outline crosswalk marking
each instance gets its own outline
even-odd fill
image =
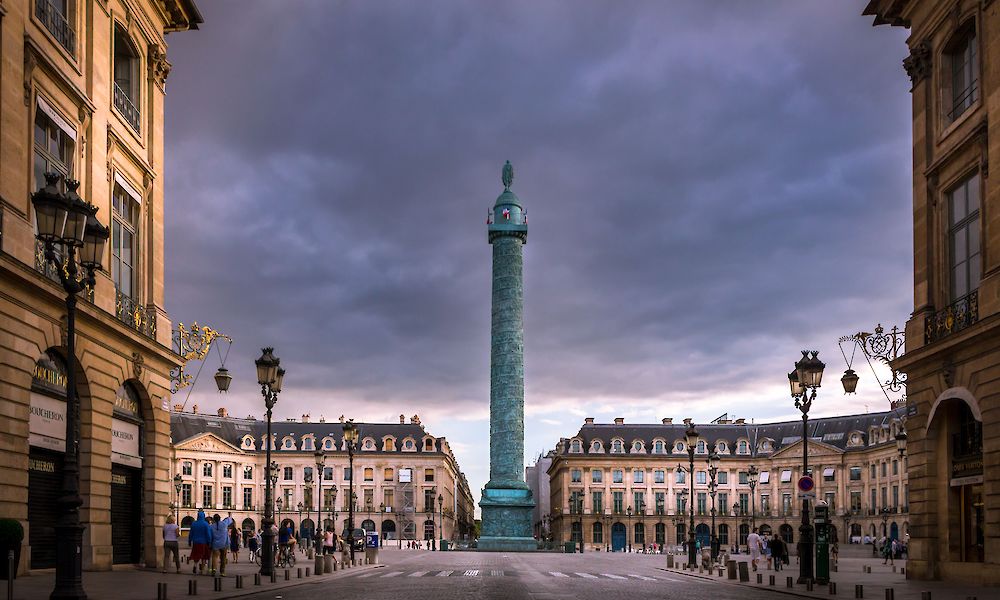
[[[435,576],[440,577],[446,577],[451,575],[454,571],[448,570],[444,571],[442,571],[438,572]]]
[[[390,572],[380,576],[382,577],[380,578],[385,578],[394,577],[400,575],[401,575],[405,572]]]
[[[610,574],[601,574],[605,577],[613,579],[622,580],[626,579],[627,578],[618,575]]]
[[[594,575],[586,573],[573,573],[581,577],[585,578],[594,579],[598,579],[598,577]]]
[[[474,577],[479,575],[479,570],[466,570],[463,575],[467,577]]]
[[[421,577],[427,574],[429,572],[427,571],[418,571],[413,573],[412,573],[408,576],[411,577]]]
[[[505,575],[503,570],[492,570],[491,572],[491,576],[497,577],[501,577]]]
[[[375,571],[377,572],[372,572],[359,575],[357,578],[366,578],[374,576],[379,574],[379,572]]]
[[[634,574],[629,574],[629,577],[631,577],[642,580],[649,581],[655,581],[655,578],[640,575]]]
[[[559,572],[550,572],[551,576],[558,577],[569,578],[569,575]]]

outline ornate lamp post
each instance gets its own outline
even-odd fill
[[[56,536],[61,542],[56,545],[56,577],[51,599],[87,599],[82,583],[82,542],[84,526],[80,524],[79,509],[83,502],[79,492],[79,405],[76,388],[75,319],[77,294],[96,285],[95,272],[100,270],[109,231],[96,220],[97,208],[85,201],[76,193],[79,183],[74,180],[66,180],[67,193],[60,192],[58,186],[61,176],[55,173],[45,173],[46,185],[32,195],[31,199],[35,215],[36,238],[43,243],[46,262],[52,264],[65,293],[67,317],[67,367],[66,371],[67,411],[65,422],[65,451],[60,494],[57,503]],[[80,266],[85,272],[81,277]]]
[[[181,501],[180,494],[182,487],[182,477],[178,472],[173,479],[174,483],[175,495],[175,505],[177,509],[176,514],[176,519],[179,527],[180,520],[179,512]]]
[[[626,510],[627,520],[627,550],[630,554],[632,551],[631,519],[633,511],[631,504],[629,505]]]
[[[285,372],[280,366],[280,359],[274,356],[272,347],[264,347],[261,357],[255,360],[258,379],[266,408],[266,462],[272,473],[268,473],[265,483],[264,516],[262,523],[262,547],[260,575],[268,577],[273,573],[274,557],[274,541],[272,504],[273,492],[273,485],[277,477],[276,465],[272,463],[271,457],[272,437],[271,425],[273,408],[280,393]]]
[[[329,506],[329,512],[331,525],[336,533],[337,527],[336,521],[337,519],[337,514],[336,503],[338,492],[338,488],[334,487],[331,491],[331,503]]]
[[[683,524],[686,519],[688,494],[688,490],[684,489],[677,492],[677,495],[679,499],[679,524]],[[688,541],[678,538],[678,544],[683,545],[686,549]]]
[[[437,499],[439,508],[440,532],[440,542],[439,546],[443,551],[444,547],[444,530],[443,507],[443,495],[439,494]]]
[[[318,511],[317,518],[318,524],[314,536],[316,547],[320,548],[322,544],[323,520],[322,514],[323,510],[322,481],[325,468],[325,453],[321,450],[317,450],[314,454],[316,469],[317,491],[317,503]]]
[[[716,531],[716,502],[717,484],[716,479],[718,472],[718,466],[720,462],[720,457],[714,450],[708,458],[706,462],[708,466],[709,484],[709,494],[711,498],[711,545],[710,554],[714,564],[718,557],[719,547]]]
[[[688,564],[692,566],[696,564],[697,560],[695,544],[694,519],[694,458],[697,445],[700,437],[692,421],[685,432],[686,437],[687,449],[689,457],[689,479],[691,504],[690,505],[690,517],[688,537]]]
[[[756,498],[756,494],[755,490],[759,480],[759,469],[754,465],[750,465],[748,472],[748,481],[751,491],[751,505],[750,522],[751,530],[755,529],[755,514],[756,510],[755,506]]]
[[[352,565],[355,559],[354,534],[354,510],[355,498],[353,483],[354,480],[353,461],[355,446],[359,436],[357,427],[351,418],[343,426],[344,439],[348,448],[350,477],[349,484],[350,501],[348,523],[348,541],[350,548]]]
[[[816,396],[816,390],[820,387],[825,364],[818,359],[818,351],[809,351],[803,350],[801,359],[795,363],[795,370],[788,374],[790,389],[795,405],[802,413],[803,476],[808,475],[808,412]],[[800,571],[798,583],[802,584],[813,581],[813,530],[809,515],[809,500],[803,497],[802,502],[799,550],[799,561]]]

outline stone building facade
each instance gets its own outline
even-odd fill
[[[202,21],[193,0],[0,0],[0,415],[0,516],[21,520],[26,533],[19,569],[50,568],[55,562],[54,516],[65,443],[66,369],[75,369],[81,406],[80,447],[84,569],[105,570],[118,563],[155,565],[158,533],[170,500],[169,415],[161,400],[169,394],[169,374],[180,359],[170,350],[171,322],[164,309],[164,179],[163,122],[165,83],[170,67],[165,34],[195,28]],[[30,195],[41,186],[46,171],[81,181],[78,194],[98,207],[97,219],[113,230],[93,292],[78,303],[76,358],[66,357],[64,293],[35,241]]]
[[[474,503],[469,486],[445,438],[429,434],[416,415],[408,421],[401,415],[398,423],[359,423],[358,447],[354,456],[355,527],[378,531],[386,541],[443,539],[455,541],[468,540],[474,524]],[[232,418],[222,408],[214,415],[180,412],[172,413],[171,425],[173,438],[172,474],[180,474],[180,491],[172,497],[184,533],[200,508],[210,514],[231,515],[243,531],[259,530],[264,508],[266,422],[252,418]],[[306,414],[301,419],[272,422],[272,461],[278,465],[275,485],[276,522],[293,524],[294,529],[310,537],[317,527],[333,526],[338,535],[347,529],[351,476],[348,454],[343,439],[342,422],[311,421]],[[316,450],[326,454],[321,478],[316,465]],[[315,511],[322,506],[322,518]]]
[[[701,436],[695,454],[693,498],[690,493],[692,474],[678,472],[678,466],[690,469],[685,436],[686,425],[665,418],[660,424],[627,425],[622,418],[610,424],[599,424],[589,417],[576,435],[559,441],[549,467],[552,529],[555,541],[583,541],[586,550],[619,550],[653,545],[673,547],[686,541],[692,503],[695,510],[695,535],[706,548],[710,540],[712,503],[706,461],[712,449],[721,457],[715,499],[717,533],[721,547],[744,545],[752,525],[780,535],[796,546],[801,503],[795,483],[802,474],[801,421],[751,425],[740,419],[695,426]],[[900,454],[895,437],[904,427],[902,410],[869,414],[809,420],[809,465],[816,484],[817,500],[829,504],[835,536],[843,543],[860,543],[884,536],[905,540],[910,530],[906,457]],[[759,470],[759,482],[752,489],[749,474],[751,464]]]
[[[1000,97],[993,93],[1000,85],[1000,4],[983,0],[870,0],[863,13],[874,17],[874,23],[909,28],[909,55],[902,63],[912,82],[914,282],[914,310],[906,326],[906,354],[893,365],[907,374],[912,529],[907,577],[948,579],[1000,585],[1000,559],[1000,400],[1000,326],[1000,222],[993,211],[1000,208],[1000,190],[995,173],[991,178],[989,156],[1000,156]]]

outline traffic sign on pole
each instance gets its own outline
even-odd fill
[[[802,492],[811,492],[815,488],[815,483],[812,477],[808,475],[804,475],[798,479],[797,485],[798,489]]]

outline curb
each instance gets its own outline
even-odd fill
[[[693,578],[711,582],[729,585],[735,587],[763,590],[770,592],[775,592],[802,598],[809,598],[815,600],[818,596],[794,591],[790,591],[786,588],[779,588],[776,584],[773,588],[769,587],[758,587],[754,585],[746,585],[737,582],[735,583],[728,580],[709,577],[686,572],[682,570],[679,571],[667,569],[662,567],[655,567],[659,570],[674,574],[678,574]]]
[[[336,573],[317,577],[313,576],[308,579],[304,578],[301,580],[295,579],[286,583],[282,580],[274,584],[264,583],[259,586],[255,586],[251,585],[240,590],[230,590],[234,593],[216,596],[211,596],[212,600],[221,600],[265,593],[272,591],[283,590],[309,584],[318,584],[343,578],[346,574],[352,572],[347,570],[340,570]],[[361,572],[373,569],[384,568],[388,565],[381,564],[376,565],[360,565],[351,569]],[[223,579],[235,580],[232,576]]]

